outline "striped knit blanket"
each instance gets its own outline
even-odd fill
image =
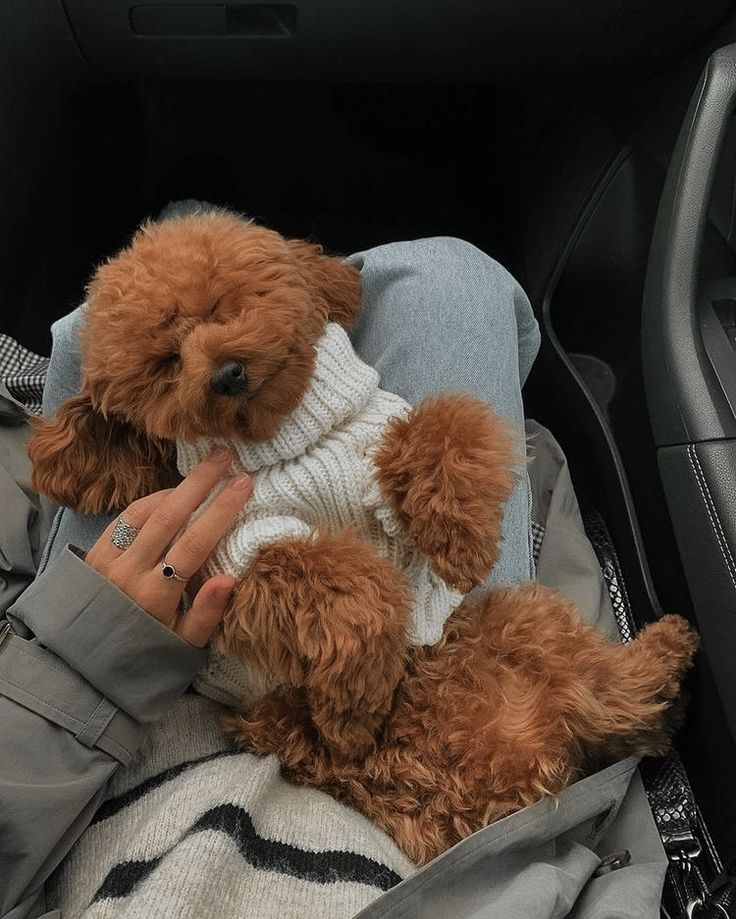
[[[291,786],[280,776],[277,760],[233,751],[217,726],[217,703],[188,692],[164,720],[150,731],[132,766],[118,772],[109,786],[107,797],[91,824],[48,884],[47,907],[61,909],[63,919],[117,917],[184,919],[255,917],[259,919],[334,919],[352,916],[416,869],[385,834],[360,815],[319,791]]]

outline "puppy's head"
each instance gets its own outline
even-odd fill
[[[210,436],[265,440],[274,435],[284,417],[297,406],[308,385],[314,366],[314,343],[322,334],[327,320],[352,323],[360,304],[358,273],[337,259],[324,256],[318,246],[290,240],[228,213],[215,212],[143,226],[129,247],[98,270],[88,289],[88,305],[82,345],[84,376],[93,405],[102,413],[120,416],[154,437],[169,439]]]
[[[129,247],[100,267],[89,285],[82,344],[82,394],[61,405],[54,419],[40,422],[29,446],[36,489],[79,510],[100,512],[120,507],[161,483],[155,468],[172,465],[171,441],[207,436],[268,441],[305,394],[314,368],[315,346],[329,320],[351,326],[360,307],[359,273],[339,259],[325,256],[319,246],[288,239],[232,214],[217,211],[142,226]],[[131,482],[123,488],[99,482]]]

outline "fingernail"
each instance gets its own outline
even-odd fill
[[[231,585],[217,588],[214,592],[217,599],[222,601],[228,598],[232,593],[235,585],[233,584]]]
[[[250,488],[252,484],[252,480],[250,476],[246,474],[242,474],[231,479],[229,484],[232,489],[239,490],[245,490]]]
[[[207,459],[218,464],[223,464],[231,462],[233,458],[232,452],[227,448],[223,446],[220,446],[215,448],[208,454]]]

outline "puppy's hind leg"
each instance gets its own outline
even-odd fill
[[[646,628],[628,645],[615,646],[598,662],[595,685],[597,716],[593,717],[580,729],[593,760],[615,761],[630,755],[663,755],[669,749],[672,735],[682,717],[681,683],[692,662],[698,643],[697,637],[684,618],[669,614]]]
[[[485,629],[489,633],[488,647],[494,648],[509,672],[520,673],[537,692],[534,704],[537,715],[537,730],[546,730],[547,744],[568,750],[564,755],[585,768],[633,755],[659,755],[667,751],[676,723],[681,682],[692,661],[699,640],[684,618],[668,615],[643,629],[634,641],[624,645],[610,641],[596,629],[583,622],[574,606],[549,588],[535,583],[512,589],[497,589],[489,595]]]

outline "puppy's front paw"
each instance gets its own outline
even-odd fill
[[[375,460],[378,482],[417,546],[430,560],[435,571],[451,585],[465,592],[484,580],[498,559],[504,505],[515,483],[514,465],[518,463],[519,448],[507,421],[495,415],[487,405],[470,396],[440,396],[424,401],[405,418],[396,418],[389,425]]]

